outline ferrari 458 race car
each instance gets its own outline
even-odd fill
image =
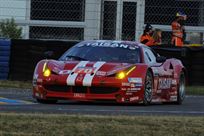
[[[185,69],[180,60],[174,58],[168,59],[155,53],[152,49],[142,44],[136,42],[124,41],[94,40],[92,41],[83,41],[77,44],[68,50],[57,60],[48,59],[42,60],[38,63],[35,69],[33,79],[33,96],[38,102],[45,103],[54,103],[58,100],[96,101],[97,100],[112,100],[121,103],[144,103],[146,106],[152,102],[173,102],[179,104],[181,104],[185,96],[185,76],[186,74]]]

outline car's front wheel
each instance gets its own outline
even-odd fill
[[[143,101],[144,105],[149,105],[151,103],[153,92],[153,77],[151,72],[149,71],[148,70],[146,76],[145,81],[145,85],[144,90],[145,88],[144,93],[144,100]]]
[[[184,72],[181,72],[179,80],[179,83],[177,91],[177,102],[175,103],[179,104],[183,104],[182,103],[185,98],[185,94],[186,84],[185,80],[186,82],[185,77],[185,76]]]
[[[57,103],[57,100],[48,100],[40,99],[36,99],[38,103],[49,104],[53,104]]]

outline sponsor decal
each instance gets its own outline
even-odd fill
[[[85,98],[85,94],[83,93],[74,93],[74,97],[77,98]]]
[[[131,96],[130,101],[134,101],[139,100],[139,97],[132,97]]]
[[[126,92],[126,95],[132,95],[134,93],[130,92]]]
[[[118,48],[122,48],[127,49],[134,50],[139,47],[137,47],[137,46],[129,44],[118,42],[107,42],[101,41],[103,42],[98,41],[100,42],[89,43],[81,44],[76,47],[80,47],[86,46],[99,47],[105,47]]]
[[[177,85],[177,80],[175,79],[172,80],[172,85]]]
[[[128,86],[129,88],[130,84],[131,83],[122,82],[122,86]]]
[[[93,71],[97,68],[93,67],[77,67],[79,68],[75,69],[74,73],[78,73],[87,74],[91,74],[95,72]]]
[[[138,78],[134,77],[136,78],[128,78],[128,82],[133,83],[138,83],[142,84],[142,78]]]
[[[163,101],[159,98],[155,98],[157,99],[152,99],[152,102],[159,102]]]
[[[177,101],[177,96],[170,96],[170,101]]]
[[[96,74],[98,76],[105,76],[106,74],[106,72],[102,71],[97,71]]]
[[[135,92],[141,90],[141,88],[127,88],[127,91]]]
[[[142,83],[137,83],[136,82],[135,87],[142,87]]]
[[[57,74],[63,75],[67,75],[71,73],[71,70],[63,70],[61,71]]]
[[[167,89],[171,88],[172,80],[171,78],[161,78],[163,79],[159,79],[159,84],[158,89]]]

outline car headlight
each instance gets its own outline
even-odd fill
[[[123,79],[137,67],[135,66],[129,68],[125,71],[122,71],[116,74],[116,78],[119,79]]]
[[[43,73],[44,78],[45,77],[49,77],[51,74],[51,70],[47,68],[47,70],[46,68],[44,72]]]
[[[51,75],[51,71],[47,66],[47,62],[45,62],[43,66],[43,76],[45,77],[49,77]]]
[[[125,78],[126,75],[125,72],[118,72],[120,73],[116,74],[116,78],[118,79],[121,79]]]

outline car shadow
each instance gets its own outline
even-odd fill
[[[157,106],[175,105],[177,105],[176,103],[168,102],[163,103],[161,102],[156,102],[155,104],[155,102],[148,105],[144,105],[143,103],[118,103],[114,101],[80,101],[64,100],[59,100],[57,103],[53,104],[48,104],[51,105],[78,105],[93,106],[135,106],[142,107]],[[38,102],[34,100],[34,103],[38,103]]]

